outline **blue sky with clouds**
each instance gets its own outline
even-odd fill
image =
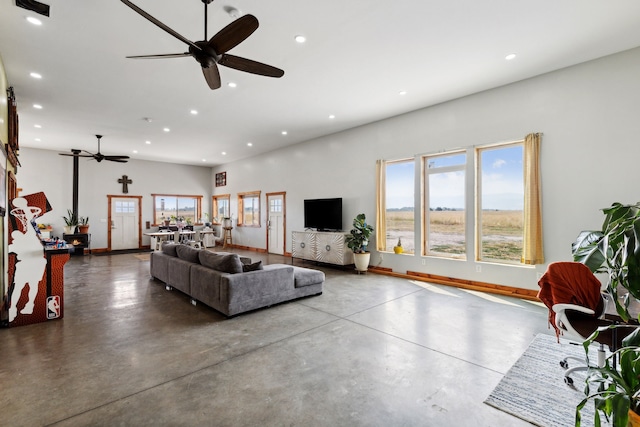
[[[522,210],[524,197],[523,180],[523,149],[521,144],[513,146],[482,150],[480,160],[482,167],[482,176],[481,181],[483,209],[512,210]],[[430,204],[431,208],[442,207],[462,209],[465,205],[465,183],[464,170],[429,174],[429,190]],[[391,163],[387,164],[387,208],[414,207],[414,161],[409,162]],[[463,164],[465,160],[465,154],[451,156],[435,157],[429,160],[432,172],[437,168]]]

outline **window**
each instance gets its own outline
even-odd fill
[[[255,192],[239,193],[238,196],[238,216],[237,225],[247,227],[260,227],[260,191]]]
[[[118,213],[135,213],[135,209],[136,203],[132,201],[116,201],[115,204],[115,212]]]
[[[386,241],[385,250],[392,252],[394,245],[395,247],[400,239],[405,254],[415,254],[414,223],[414,195],[415,164],[414,159],[408,160],[392,161],[386,162],[385,173],[385,191]]]
[[[283,200],[279,198],[272,198],[270,201],[269,212],[272,213],[282,213],[283,211]]]
[[[524,176],[523,165],[524,147],[522,142],[490,146],[476,149],[478,194],[476,219],[477,225],[477,258],[482,261],[521,262],[523,247],[524,219]]]
[[[154,225],[162,224],[165,219],[168,220],[173,217],[177,218],[182,217],[186,221],[197,222],[201,215],[201,206],[202,196],[184,195],[152,194],[154,201]]]
[[[423,251],[425,255],[439,256],[460,259],[465,259],[466,255],[465,220],[465,179],[466,157],[465,152],[452,152],[450,153],[423,157],[424,183],[424,201],[423,218],[425,242]]]
[[[230,218],[230,194],[212,196],[213,206],[213,217],[212,222],[215,224],[221,224],[223,218]]]

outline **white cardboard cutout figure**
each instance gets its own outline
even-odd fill
[[[16,254],[16,262],[14,280],[15,285],[11,297],[9,312],[9,322],[13,321],[17,315],[18,303],[24,288],[28,285],[29,289],[27,302],[20,312],[22,314],[32,314],[36,297],[38,292],[38,285],[43,276],[47,262],[43,255],[42,244],[30,222],[40,214],[41,208],[30,206],[25,198],[17,198],[12,201],[15,208],[9,212],[22,222],[24,232],[16,229],[12,233],[12,243],[8,246],[9,251]]]

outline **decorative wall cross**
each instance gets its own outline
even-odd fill
[[[122,178],[118,179],[118,183],[120,183],[123,185],[122,192],[125,194],[129,193],[128,192],[128,184],[130,184],[134,181],[130,180],[127,175],[123,175]]]

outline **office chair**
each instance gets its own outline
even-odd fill
[[[600,326],[609,326],[614,322],[604,319],[609,295],[601,291],[602,284],[585,265],[577,262],[556,262],[550,264],[545,273],[538,282],[540,289],[538,296],[549,309],[549,322],[556,331],[556,336],[565,335],[583,342]],[[618,337],[616,331],[607,330],[600,333],[596,340],[600,345],[598,352],[598,367],[604,366],[606,357],[605,345],[613,350],[619,346],[623,336]],[[584,364],[586,359],[569,356],[560,361],[560,365],[565,369],[564,378],[565,383],[572,385],[573,381],[570,375],[577,371],[586,371],[591,367]],[[568,363],[571,359],[579,361],[584,365],[570,367]]]

